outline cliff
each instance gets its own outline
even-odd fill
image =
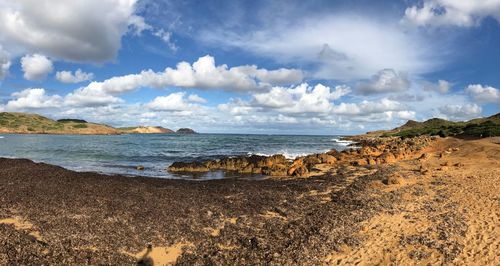
[[[155,126],[141,126],[137,127],[132,127],[118,128],[119,133],[130,134],[158,134],[175,133],[174,131],[169,129],[158,126],[154,127]]]

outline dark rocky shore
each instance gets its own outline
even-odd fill
[[[223,180],[201,181],[171,180],[137,177],[109,176],[92,173],[77,173],[55,166],[18,159],[0,159],[0,220],[14,217],[19,220],[29,221],[30,227],[17,228],[10,224],[0,223],[0,264],[93,264],[134,265],[139,260],[130,254],[135,254],[148,247],[168,247],[178,243],[187,243],[177,261],[178,265],[243,264],[316,264],[321,262],[325,256],[344,245],[355,246],[360,240],[354,236],[360,222],[383,210],[389,210],[399,197],[398,193],[383,193],[369,185],[371,181],[384,179],[394,169],[356,169],[352,167],[341,167],[332,172],[309,179]],[[147,264],[149,259],[145,258],[138,263]]]

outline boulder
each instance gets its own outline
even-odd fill
[[[385,152],[377,158],[377,162],[380,164],[391,164],[395,162],[396,162],[396,158],[393,153],[389,152]]]
[[[368,164],[368,163],[367,159],[363,158],[359,159],[358,159],[352,162],[351,164],[355,166],[363,166]]]
[[[337,162],[337,158],[332,155],[326,154],[327,153],[323,154],[318,154],[318,158],[320,159],[321,163],[326,164],[332,165],[336,163]]]
[[[286,165],[281,164],[277,164],[270,166],[266,166],[261,169],[263,175],[274,176],[287,176],[288,174],[288,168]]]

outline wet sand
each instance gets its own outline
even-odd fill
[[[449,138],[436,141],[423,151],[430,155],[424,159],[410,159],[387,165],[357,166],[333,166],[320,175],[308,178],[276,178],[261,180],[243,180],[233,179],[204,181],[170,180],[140,177],[109,176],[92,173],[77,173],[55,166],[18,159],[0,159],[0,264],[82,264],[149,265],[153,264],[206,265],[319,264],[364,265],[397,263],[401,265],[422,264],[493,264],[499,261],[500,240],[499,231],[500,138],[467,141]]]

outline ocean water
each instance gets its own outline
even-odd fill
[[[281,135],[251,135],[229,134],[196,134],[190,135],[168,134],[139,134],[102,136],[66,135],[27,135],[7,134],[0,136],[0,157],[17,158],[24,158],[61,166],[76,171],[90,171],[108,174],[138,175],[167,178],[188,178],[207,179],[232,177],[230,173],[217,172],[195,176],[168,173],[165,169],[175,161],[187,161],[213,159],[229,156],[249,155],[253,154],[262,155],[282,154],[289,158],[315,153],[325,152],[332,149],[343,150],[351,142],[339,140],[341,136],[303,136]],[[139,165],[143,165],[146,169],[142,171],[134,169]]]

